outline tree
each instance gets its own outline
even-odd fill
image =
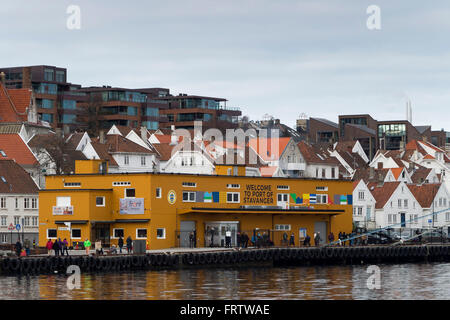
[[[101,108],[103,103],[103,101],[101,93],[92,93],[87,104],[83,108],[78,116],[78,122],[86,125],[86,130],[89,135],[94,137],[99,135],[99,125],[98,116],[101,112]]]

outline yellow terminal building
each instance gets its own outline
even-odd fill
[[[283,243],[283,234],[294,235],[296,247],[308,234],[312,240],[314,232],[320,232],[322,243],[327,240],[329,233],[333,232],[336,240],[339,232],[352,232],[352,181],[298,178],[249,177],[243,175],[243,168],[237,168],[238,176],[149,173],[107,173],[107,163],[102,160],[76,160],[75,174],[46,176],[46,189],[39,192],[39,243],[44,244],[50,239],[65,238],[72,244],[83,241],[87,238],[92,242],[101,240],[103,245],[117,244],[119,237],[146,240],[150,250],[177,247],[190,247],[193,235],[196,247],[224,246],[226,234],[231,232],[232,245],[236,245],[239,234],[246,233],[250,239],[258,234],[266,233],[277,247]],[[231,172],[218,166],[215,172]],[[65,225],[70,221],[70,228]]]

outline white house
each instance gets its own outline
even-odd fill
[[[368,229],[372,229],[376,228],[375,219],[375,207],[376,201],[372,194],[368,188],[364,180],[354,181],[353,198],[353,221],[356,225],[360,227],[364,227]]]

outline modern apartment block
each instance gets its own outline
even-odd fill
[[[40,65],[36,66],[0,68],[0,72],[5,72],[5,86],[11,89],[28,88],[33,90],[36,100],[38,119],[41,123],[46,123],[54,129],[61,128],[66,125],[71,129],[76,128],[79,111],[77,104],[86,100],[86,94],[78,91],[81,86],[67,82],[67,70],[64,68],[60,68],[53,66]]]
[[[300,134],[302,136],[302,140],[305,140],[310,143],[324,143],[333,144],[339,140],[338,124],[326,119],[320,118],[312,118],[307,119],[298,119],[296,123],[297,125],[297,130]]]
[[[175,96],[168,94],[163,97],[153,97],[159,101],[163,101],[167,104],[167,108],[161,110],[161,114],[166,116],[168,121],[161,124],[161,128],[169,128],[174,125],[177,128],[194,129],[194,121],[202,121],[202,126],[204,129],[211,128],[217,128],[222,130],[230,128],[238,128],[238,118],[242,113],[239,108],[226,106],[227,100],[223,98],[219,98],[193,95],[181,94]]]
[[[357,115],[339,115],[339,131],[340,141],[359,141],[364,151],[371,160],[375,154],[378,147],[377,130],[378,130],[377,121],[367,114],[361,114]]]
[[[138,128],[142,126],[153,131],[159,129],[159,124],[167,121],[165,116],[160,115],[160,111],[167,108],[167,101],[154,99],[153,97],[158,91],[165,92],[169,89],[135,89],[119,88],[107,86],[100,87],[90,87],[80,88],[78,92],[85,93],[88,98],[86,102],[79,104],[80,108],[84,110],[83,116],[80,118],[80,122],[85,124],[89,121],[89,117],[95,120],[97,129],[109,129],[113,125],[117,125]]]

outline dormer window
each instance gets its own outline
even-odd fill
[[[5,154],[4,150],[0,150],[0,154],[4,157],[7,157],[6,152]]]

